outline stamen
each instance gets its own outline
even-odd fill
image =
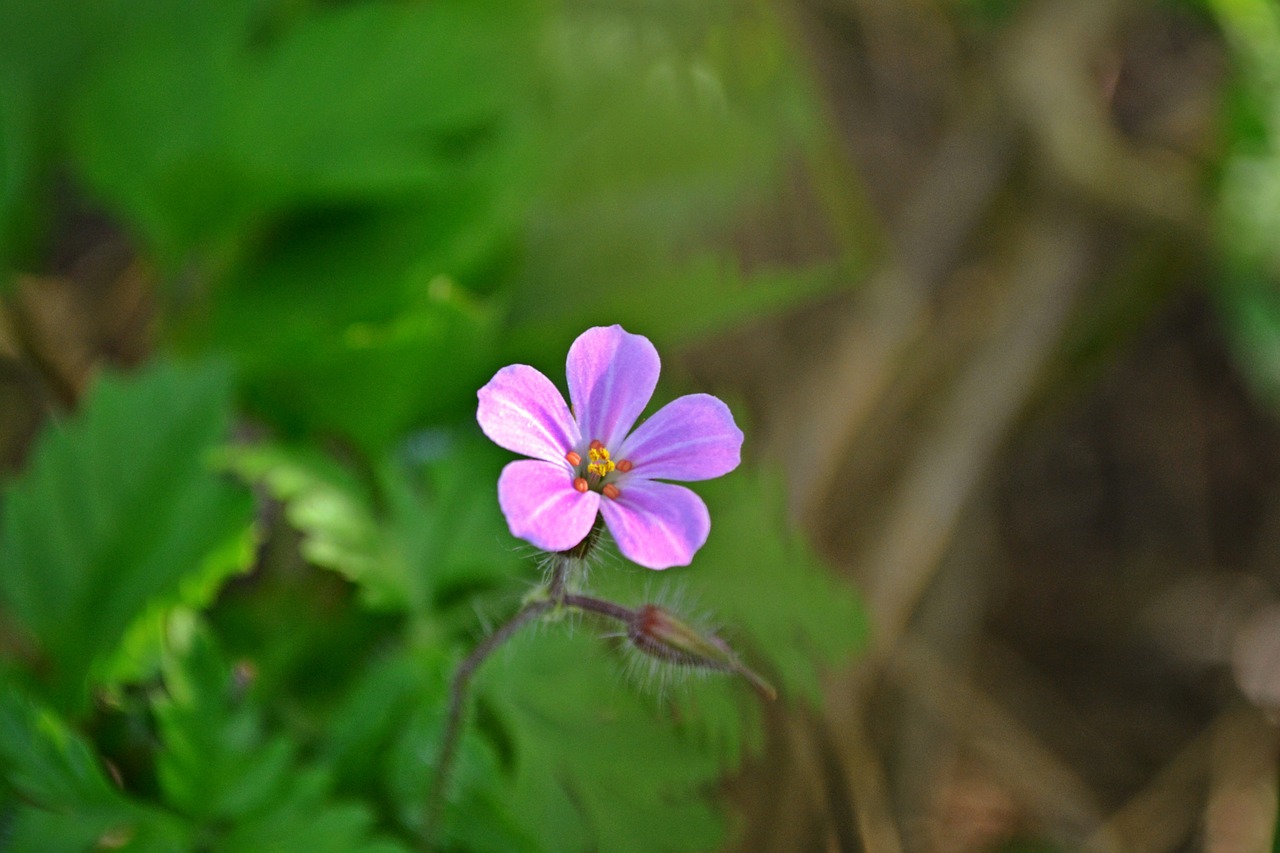
[[[617,486],[611,483],[609,483],[603,487],[602,492],[605,496],[611,499],[617,499],[621,493]]]
[[[604,448],[604,445],[602,441],[598,439],[590,441],[589,449],[594,450],[600,450]]]
[[[565,457],[566,461],[572,466],[577,467],[581,462],[581,456],[577,453],[573,451],[569,451]]]
[[[589,490],[589,484],[586,478],[578,477],[573,481],[573,485],[576,491],[583,494]]]
[[[624,459],[618,461],[616,464],[616,469],[620,472],[625,473],[629,471],[633,468],[633,464],[628,460]]]
[[[598,448],[593,447],[589,449],[589,457],[591,461],[587,469],[588,473],[596,476],[602,478],[606,476],[614,470],[616,466],[611,460],[609,451],[602,446]]]

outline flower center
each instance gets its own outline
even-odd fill
[[[590,446],[588,453],[591,461],[587,468],[587,473],[597,475],[602,479],[615,470],[616,464],[612,461],[608,449],[601,445],[600,447]]]
[[[574,469],[575,477],[573,481],[574,488],[579,492],[596,491],[612,499],[617,499],[622,493],[614,481],[617,475],[624,474],[632,469],[632,463],[624,458],[614,462],[609,451],[599,439],[592,440],[588,448],[588,457],[585,465],[581,454],[574,451],[568,452],[565,458]]]

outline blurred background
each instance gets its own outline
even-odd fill
[[[1280,651],[1280,11],[1271,0],[645,0],[217,0],[0,0],[0,850],[611,851],[1269,851],[1275,849]],[[658,402],[695,390],[726,398],[748,435],[741,470],[696,488],[712,509],[712,538],[690,567],[652,574],[611,553],[590,575],[591,589],[628,604],[656,601],[722,636],[780,689],[767,707],[741,682],[651,665],[590,619],[564,619],[527,632],[484,665],[440,826],[426,824],[452,669],[541,579],[535,554],[510,536],[496,506],[495,478],[510,455],[486,443],[474,423],[475,391],[503,364],[530,363],[561,384],[566,348],[585,327],[616,323],[653,339],[664,359]]]

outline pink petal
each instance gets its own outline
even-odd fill
[[[599,440],[614,452],[652,396],[660,370],[660,359],[652,343],[646,337],[628,333],[619,325],[589,329],[577,338],[569,350],[567,361],[567,375],[570,397],[583,441]]]
[[[665,406],[643,423],[625,440],[615,457],[632,462],[632,475],[647,479],[704,480],[724,475],[739,466],[743,433],[736,425],[728,407],[716,397],[705,394],[696,394],[678,398]]]
[[[580,493],[573,488],[573,474],[565,465],[533,460],[521,460],[507,464],[501,473],[498,484],[499,503],[512,534],[546,551],[562,551],[574,547],[586,537],[594,523],[600,501],[600,494],[593,492]]]
[[[622,554],[635,563],[651,569],[661,569],[689,564],[697,550],[704,544],[709,534],[710,520],[706,506],[696,494],[681,486],[644,480],[632,480],[621,486],[619,498],[600,500],[600,511]]]
[[[503,448],[535,458],[564,464],[566,453],[581,443],[578,430],[560,392],[546,376],[530,366],[517,364],[503,368],[478,392],[479,402],[476,418],[485,434]]]

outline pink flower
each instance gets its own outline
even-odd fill
[[[486,436],[502,447],[533,458],[507,464],[498,480],[498,498],[512,534],[548,551],[567,551],[585,540],[600,513],[624,557],[653,570],[688,564],[709,535],[710,517],[704,502],[690,490],[661,480],[705,481],[737,468],[743,436],[725,403],[707,394],[688,395],[670,402],[632,432],[633,425],[653,394],[660,371],[660,359],[650,340],[615,326],[590,328],[573,342],[567,357],[567,375],[572,412],[551,380],[527,364],[503,367],[479,392],[477,419]]]

